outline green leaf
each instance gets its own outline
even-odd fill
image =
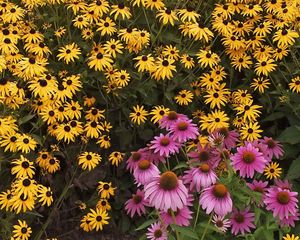
[[[193,239],[197,239],[198,240],[199,238],[196,232],[191,228],[178,226],[178,225],[171,224],[171,228],[175,231],[177,231],[183,235],[189,237]]]
[[[292,179],[296,179],[300,177],[300,157],[298,157],[298,158],[294,160],[289,168],[286,178],[291,180]]]
[[[293,144],[295,144],[300,143],[300,133],[299,126],[293,126],[286,128],[280,135],[277,139],[282,142]]]
[[[144,229],[149,226],[153,223],[157,221],[155,219],[151,219],[146,221],[135,230],[138,231]]]
[[[18,121],[19,125],[21,125],[29,121],[36,116],[34,115],[36,114],[32,114],[25,116],[19,119]]]
[[[284,117],[286,115],[282,112],[275,112],[271,114],[267,117],[262,120],[262,122],[273,121]]]
[[[182,162],[178,164],[171,170],[174,171],[178,169],[185,168],[186,168],[189,166],[184,162]]]

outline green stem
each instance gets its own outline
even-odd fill
[[[55,204],[46,221],[43,225],[40,230],[35,237],[34,240],[40,240],[42,236],[44,231],[45,231],[51,220],[52,216],[53,215],[55,211],[53,210],[57,209],[60,204],[64,199],[67,193],[71,186],[76,174],[78,167],[78,165],[77,165],[72,176],[70,180],[65,186],[59,198],[55,203]]]
[[[175,215],[173,211],[174,210],[171,210],[172,220],[173,218],[173,222],[176,226],[176,220]],[[177,230],[175,230],[176,238],[177,240],[181,240],[180,236]]]
[[[209,219],[207,223],[201,238],[201,240],[203,240],[207,232],[209,224],[210,224],[212,218],[212,214],[211,214]]]
[[[200,204],[198,204],[198,206],[196,216],[194,223],[193,229],[194,228],[195,230],[197,223],[200,211]]]
[[[153,47],[155,43],[162,30],[163,26],[163,24],[161,24],[160,28],[154,40],[153,41],[152,45]]]

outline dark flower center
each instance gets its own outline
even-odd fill
[[[249,151],[245,151],[242,155],[242,159],[245,163],[250,164],[254,162],[255,160],[255,154]]]
[[[144,170],[146,170],[150,168],[150,161],[145,159],[143,160],[141,160],[138,164],[139,169]]]
[[[237,213],[234,217],[235,221],[238,223],[243,223],[245,219],[244,215],[243,215],[239,213]]]
[[[198,157],[199,161],[204,162],[209,160],[209,155],[208,151],[204,150],[203,150],[199,152]]]
[[[178,119],[178,116],[176,112],[174,111],[170,111],[168,114],[168,119],[170,120],[174,120]]]
[[[224,198],[227,194],[228,190],[226,186],[222,184],[218,183],[219,184],[215,184],[213,188],[213,193],[215,197],[220,198]]]
[[[22,183],[24,185],[22,186],[28,187],[31,183],[32,182],[28,179],[24,179]]]
[[[199,168],[201,172],[206,173],[208,173],[210,170],[210,166],[208,164],[204,163],[202,164],[201,164]]]
[[[21,233],[24,234],[28,233],[27,232],[27,228],[26,227],[22,227],[21,229]]]
[[[140,160],[141,156],[142,155],[138,152],[134,152],[133,154],[132,152],[132,158],[135,162],[136,161]]]
[[[188,128],[188,124],[185,122],[180,122],[177,124],[178,130],[183,131],[187,130]]]
[[[289,192],[283,191],[282,192],[278,192],[277,195],[277,200],[280,204],[284,204],[284,205],[289,203],[290,201],[290,197],[288,193]]]
[[[168,137],[163,137],[162,139],[161,137],[160,144],[163,146],[168,146],[170,143],[170,141]]]
[[[135,194],[134,195],[133,193],[132,198],[135,204],[139,204],[142,200],[142,196]]]
[[[170,191],[176,188],[178,184],[178,179],[175,173],[170,171],[166,171],[168,172],[163,173],[160,177],[159,183],[160,187],[164,190]]]
[[[29,168],[30,165],[29,164],[27,161],[23,161],[25,162],[22,162],[21,166],[23,166],[21,167],[25,169]]]

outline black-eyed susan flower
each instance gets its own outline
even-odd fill
[[[200,119],[200,127],[202,130],[206,130],[210,133],[216,130],[216,129],[227,128],[229,127],[229,118],[225,112],[220,110],[217,110],[213,111],[206,116],[202,116]]]
[[[38,188],[37,195],[38,201],[43,205],[41,206],[45,206],[45,205],[49,207],[49,205],[50,207],[53,201],[53,194],[50,188],[51,187],[46,187],[42,185],[39,185]]]
[[[104,135],[100,136],[100,137],[97,142],[98,145],[99,143],[100,148],[107,149],[111,146],[111,138],[107,135]]]
[[[66,33],[67,29],[64,27],[62,26],[58,28],[54,33],[56,37],[60,38]]]
[[[187,105],[192,102],[192,100],[194,96],[192,92],[188,90],[181,90],[174,98],[179,105]]]
[[[110,14],[114,16],[114,20],[116,20],[120,17],[122,20],[126,19],[130,19],[132,15],[130,12],[130,11],[129,7],[125,6],[124,3],[120,3],[116,5],[112,5],[111,8],[112,8],[110,12]]]
[[[46,163],[45,168],[47,171],[48,172],[51,174],[52,174],[58,171],[59,169],[60,171],[60,162],[56,157],[52,157],[52,158],[47,159]]]
[[[206,98],[205,101],[206,104],[210,104],[210,107],[213,108],[217,107],[219,109],[227,103],[228,99],[227,97],[230,93],[229,89],[225,88],[226,83],[222,83],[224,84],[220,84],[216,89],[207,90],[207,94],[204,97]]]
[[[147,54],[149,55],[145,55],[139,56],[133,59],[137,61],[135,65],[136,68],[138,68],[138,72],[142,72],[146,71],[153,72],[155,69],[155,61],[151,54]]]
[[[210,50],[200,50],[198,54],[197,53],[198,60],[198,64],[199,62],[200,66],[204,68],[209,67],[211,68],[217,65],[220,61],[220,60],[219,56],[215,53],[214,53]]]
[[[124,157],[125,154],[117,151],[112,152],[109,156],[109,158],[108,158],[111,164],[115,166],[117,166],[123,161]]]
[[[259,62],[255,63],[255,70],[254,70],[257,75],[263,75],[268,76],[270,72],[274,71],[276,66],[275,61],[273,59],[269,58],[263,58],[256,60]]]
[[[278,47],[286,47],[294,44],[295,40],[296,39],[300,36],[299,35],[296,31],[291,29],[283,28],[284,29],[279,29],[279,30],[275,32],[273,39],[274,42],[277,42]]]
[[[279,178],[282,172],[282,168],[280,168],[278,163],[274,162],[272,162],[267,166],[265,167],[264,171],[264,175],[265,175],[267,179],[275,179]]]
[[[30,238],[32,232],[31,228],[27,225],[26,221],[18,220],[18,224],[13,226],[14,230],[13,231],[13,235],[14,239],[18,239],[27,240]]]
[[[110,36],[117,31],[115,22],[108,17],[104,18],[106,19],[100,19],[99,23],[97,25],[98,27],[96,31],[100,32],[101,36],[107,35]]]
[[[153,9],[160,10],[164,8],[165,6],[164,2],[161,0],[144,0],[145,2],[145,7],[150,9],[153,10]]]
[[[130,75],[129,74],[126,70],[121,70],[115,73],[117,74],[115,74],[116,80],[116,84],[120,87],[124,87],[128,85],[131,79]]]
[[[102,210],[107,211],[111,210],[111,206],[107,199],[100,199],[97,203],[96,207]]]
[[[133,107],[133,112],[131,112],[129,116],[131,119],[131,121],[139,125],[145,122],[147,118],[148,113],[149,112],[144,109],[144,106],[140,106],[138,105]]]
[[[290,81],[289,86],[290,90],[294,91],[292,92],[300,93],[300,76],[295,76],[297,77],[292,78],[291,83]]]
[[[105,130],[103,128],[98,122],[94,121],[90,121],[86,123],[84,127],[84,131],[87,137],[92,138],[99,138],[100,134],[101,136],[101,131]]]
[[[178,10],[178,14],[180,18],[181,21],[184,22],[191,22],[196,23],[200,16],[200,14],[198,13],[192,8],[188,6],[188,7],[184,9],[180,9]]]
[[[96,53],[98,54],[92,54],[88,59],[88,64],[89,68],[93,68],[97,71],[103,71],[110,68],[112,65],[113,61],[110,57],[109,55],[100,53]]]
[[[260,125],[256,122],[253,123],[249,122],[251,123],[246,123],[241,127],[240,132],[242,139],[249,141],[253,141],[259,139],[261,137],[260,133],[263,132],[260,128]]]
[[[17,178],[25,177],[32,178],[35,173],[35,167],[33,166],[33,162],[32,162],[27,159],[22,155],[20,155],[20,158],[13,161],[12,162],[13,167],[11,169],[11,173],[14,175],[16,175],[16,179]]]
[[[79,59],[80,54],[81,56],[81,51],[77,44],[73,42],[73,43],[65,45],[64,47],[59,48],[59,54],[57,56],[59,61],[60,60],[64,60],[65,63],[68,64],[75,61],[75,59]]]
[[[256,105],[254,105],[252,100],[251,100],[244,103],[238,105],[235,109],[236,110],[238,115],[243,115],[244,120],[247,121],[247,120],[251,122],[256,121],[256,119],[260,116],[261,112],[260,110],[257,110],[262,108],[262,106]]]
[[[17,214],[21,212],[25,213],[26,211],[30,211],[34,209],[34,205],[35,203],[36,197],[32,195],[24,196],[24,194],[15,194],[17,195],[12,195],[14,196],[10,199],[11,205],[11,209]]]
[[[166,115],[169,113],[170,109],[163,106],[153,106],[155,107],[151,110],[150,115],[152,115],[151,120],[153,123],[157,123],[160,120]]]
[[[19,135],[16,141],[16,146],[18,150],[24,153],[28,153],[36,148],[37,144],[37,142],[30,136],[26,134],[21,134],[23,135]]]
[[[165,25],[169,24],[173,26],[174,26],[175,21],[179,19],[178,18],[176,15],[176,12],[172,10],[169,8],[164,8],[166,9],[159,10],[156,15],[156,16],[163,25]]]
[[[81,167],[84,170],[88,169],[88,171],[90,171],[96,167],[100,162],[102,158],[101,157],[99,154],[91,152],[85,152],[81,154],[80,154],[78,158],[78,163]]]
[[[98,187],[98,192],[101,198],[108,199],[112,196],[116,195],[115,194],[115,189],[117,188],[112,187],[112,183],[110,182],[106,182],[100,181]]]
[[[87,215],[87,218],[90,223],[91,228],[97,231],[102,230],[103,230],[103,225],[109,224],[108,223],[108,221],[109,217],[106,211],[98,208],[95,209],[97,210],[90,209],[90,211]]]
[[[119,40],[112,39],[108,41],[103,45],[103,49],[104,49],[106,54],[110,55],[111,57],[116,58],[117,54],[122,54],[123,52],[122,53],[123,46],[121,42],[119,41],[121,40]]]
[[[6,190],[8,191],[4,191],[0,193],[0,209],[5,209],[5,211],[8,211],[10,208],[12,204],[11,199],[13,195],[11,191],[12,190]]]
[[[180,63],[181,62],[184,66],[185,68],[190,69],[194,67],[195,65],[194,59],[187,54],[183,54],[181,57]]]
[[[173,71],[176,71],[176,66],[172,64],[174,64],[175,60],[171,59],[166,59],[158,58],[155,64],[156,64],[156,68],[155,69],[152,73],[152,76],[157,80],[163,80],[167,79],[170,80],[173,76]]]
[[[258,90],[260,94],[261,93],[264,93],[267,88],[268,90],[270,83],[269,79],[268,79],[261,77],[256,77],[258,78],[254,78],[252,83],[250,85],[254,90]]]

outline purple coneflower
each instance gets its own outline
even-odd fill
[[[261,152],[259,152],[257,148],[253,147],[251,143],[249,143],[245,146],[242,146],[237,148],[237,153],[236,153],[232,156],[231,157],[233,167],[235,170],[239,170],[239,173],[241,177],[253,177],[256,170],[259,174],[263,172],[267,161],[266,160]]]
[[[208,145],[206,145],[203,147],[200,143],[199,145],[198,143],[197,148],[195,151],[191,151],[191,152],[187,154],[189,158],[191,158],[190,162],[210,163],[208,164],[212,165],[213,163],[211,149]]]
[[[172,213],[172,211],[171,210],[165,211],[167,212],[163,211],[160,214],[162,219],[165,224],[175,224],[179,226],[189,226],[190,224],[190,220],[193,218],[192,215],[193,212],[186,206],[182,207],[184,208],[178,209]],[[174,214],[174,217],[171,215]]]
[[[272,161],[272,157],[271,159],[268,151],[267,145],[258,140],[255,140],[251,142],[245,142],[245,146],[246,145],[249,143],[251,143],[253,147],[257,148],[263,155],[263,156],[267,161],[267,163],[270,163]]]
[[[291,215],[287,218],[285,218],[279,221],[279,225],[282,227],[295,227],[295,222],[298,221],[299,221],[300,213],[298,212],[297,211],[296,215]]]
[[[252,190],[256,192],[258,192],[262,194],[261,203],[259,203],[259,206],[263,206],[263,200],[265,196],[265,193],[267,189],[268,182],[266,180],[265,182],[261,180],[257,181],[258,180],[253,180],[253,182],[251,183],[247,183],[247,186]]]
[[[278,187],[282,189],[286,189],[291,191],[292,189],[292,185],[287,179],[283,180],[279,179],[275,179],[274,183],[276,186],[277,187]]]
[[[283,189],[275,187],[270,187],[265,195],[264,203],[266,204],[266,209],[269,210],[273,211],[273,216],[276,217],[278,216],[280,220],[287,219],[290,215],[295,216],[296,216],[297,212],[298,204],[297,206],[298,201],[297,197],[298,193],[297,192],[293,192],[287,189]]]
[[[193,168],[192,175],[192,182],[193,186],[195,186],[197,191],[200,192],[201,188],[206,188],[216,183],[217,179],[218,179],[216,175],[210,166],[206,163],[202,163],[199,167],[195,168]]]
[[[170,111],[167,115],[162,118],[159,123],[160,124],[160,128],[165,128],[163,129],[169,130],[170,128],[176,121],[181,120],[187,120],[188,118],[187,116],[183,114],[179,114],[174,111]]]
[[[170,137],[168,133],[167,135],[160,134],[160,135],[153,138],[156,140],[151,141],[151,145],[152,144],[149,148],[154,150],[154,153],[159,153],[159,155],[164,157],[168,157],[172,154],[178,153],[179,152],[180,144],[177,142],[173,140],[174,139]]]
[[[277,141],[276,141],[270,137],[263,137],[265,138],[261,141],[267,146],[268,153],[271,159],[272,159],[273,155],[276,159],[279,159],[282,155],[283,157],[283,152],[282,145]]]
[[[153,178],[149,183],[145,185],[145,198],[149,200],[149,204],[155,207],[156,209],[164,211],[168,211],[168,209],[173,209],[171,210],[175,211],[184,207],[187,202],[188,192],[187,188],[183,185],[182,181],[177,178],[176,174],[170,171],[168,171],[158,176]]]
[[[146,158],[146,152],[145,148],[143,149],[139,149],[138,151],[134,152],[132,152],[130,157],[128,159],[126,163],[127,163],[126,169],[127,168],[132,174],[134,170],[137,166],[139,161]]]
[[[200,196],[199,203],[202,207],[204,209],[206,209],[206,213],[209,214],[213,211],[218,215],[223,216],[232,211],[232,200],[226,186],[220,183],[218,183],[214,185],[205,189],[204,190]]]
[[[231,132],[228,128],[224,127],[219,129],[218,128],[217,132],[224,136],[224,142],[223,140],[224,146],[224,147],[230,150],[232,148],[236,146],[236,141],[237,143],[239,135],[235,130],[231,130]]]
[[[214,223],[215,227],[217,227],[220,231],[225,233],[230,226],[230,220],[228,219],[224,219],[224,216],[219,216],[215,214],[214,216],[213,214],[212,222]]]
[[[149,231],[146,233],[147,239],[154,240],[166,240],[168,239],[167,232],[165,227],[163,227],[161,223],[153,223],[147,230]]]
[[[149,160],[143,159],[138,162],[138,166],[135,169],[133,173],[133,175],[138,186],[140,185],[144,185],[150,181],[154,177],[159,176],[160,172],[158,168],[151,162]]]
[[[233,233],[231,234],[238,235],[240,232],[243,236],[246,233],[251,232],[251,228],[255,228],[254,222],[255,218],[255,214],[250,212],[249,213],[249,208],[247,208],[242,211],[238,211],[237,209],[234,209],[232,214],[231,215],[230,219],[232,227],[231,232]]]
[[[170,127],[170,132],[172,133],[172,137],[180,143],[185,142],[190,139],[196,139],[199,134],[199,132],[196,124],[192,123],[192,120],[187,120],[181,119],[177,121]]]
[[[212,133],[208,136],[208,140],[211,146],[213,147],[222,148],[224,144],[224,136],[218,132],[214,132]]]
[[[131,199],[127,200],[125,204],[125,209],[128,215],[132,216],[130,217],[132,218],[137,212],[138,216],[140,216],[146,212],[145,206],[147,206],[148,205],[146,200],[144,198],[144,192],[138,189],[136,193],[137,194],[133,194]]]

